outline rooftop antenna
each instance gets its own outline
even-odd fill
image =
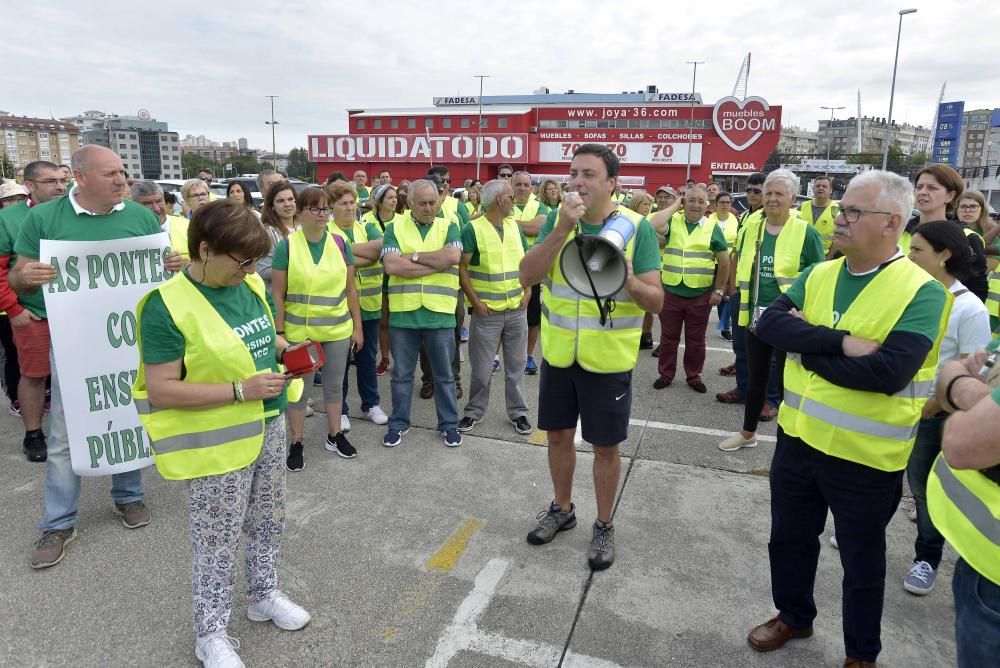
[[[750,70],[751,54],[749,51],[744,59],[734,86],[732,96],[742,100],[745,99],[748,91],[748,82]]]
[[[932,132],[931,147],[932,151],[937,140],[938,126],[938,112],[943,101],[946,89],[947,81],[944,81],[941,90],[938,101],[938,105],[935,109],[934,119],[932,127]]]

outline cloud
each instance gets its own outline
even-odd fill
[[[691,90],[691,60],[706,61],[698,69],[697,88],[708,102],[730,94],[744,56],[752,51],[749,91],[783,107],[784,122],[812,129],[826,114],[819,106],[846,106],[840,117],[854,116],[860,88],[864,115],[886,117],[900,3],[883,0],[843,0],[833,4],[717,2],[686,12],[664,2],[615,3],[580,1],[472,3],[451,0],[404,4],[392,2],[332,3],[315,0],[293,3],[250,0],[233,5],[175,1],[154,12],[136,3],[113,0],[85,8],[65,0],[20,6],[14,40],[5,42],[5,61],[16,65],[7,71],[3,109],[16,114],[65,117],[91,108],[129,115],[144,107],[180,134],[202,134],[221,142],[247,136],[252,146],[270,147],[270,95],[279,95],[275,105],[279,151],[304,144],[308,133],[334,133],[346,130],[346,108],[427,107],[435,95],[478,94],[477,74],[487,74],[485,94],[526,94],[545,84],[553,91],[621,92],[655,84],[663,91]],[[967,109],[999,106],[1000,74],[985,27],[1000,25],[1000,5],[977,0],[964,4],[960,14],[948,2],[926,7],[904,18],[894,110],[896,120],[929,125],[942,83],[948,80],[947,100],[965,100]]]

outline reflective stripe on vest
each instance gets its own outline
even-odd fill
[[[519,282],[519,264],[524,255],[519,226],[510,217],[502,222],[503,236],[502,239],[496,228],[486,217],[482,216],[471,222],[476,239],[479,263],[468,267],[468,274],[472,288],[481,300],[493,311],[505,311],[519,308],[524,291]]]
[[[714,280],[716,261],[715,254],[710,250],[713,231],[717,224],[705,219],[692,232],[688,232],[686,219],[684,213],[678,212],[672,216],[670,223],[669,241],[662,251],[661,283],[671,287],[682,283],[692,288],[706,288],[712,285]]]
[[[936,528],[969,565],[979,573],[995,584],[1000,585],[1000,486],[976,470],[956,470],[949,467],[940,454],[933,467],[927,483],[927,505],[930,516]]]
[[[372,264],[359,268],[355,263],[355,282],[358,289],[360,308],[366,311],[381,311],[383,278],[384,274],[381,262],[377,260]],[[366,225],[355,220],[352,231],[354,239],[353,242],[336,223],[329,223],[328,228],[343,239],[345,244],[366,243],[370,241],[367,234]]]
[[[133,389],[134,402],[140,419],[150,439],[156,467],[165,479],[188,479],[224,473],[245,467],[257,458],[263,442],[264,413],[262,401],[250,401],[204,409],[161,409],[150,406],[145,380],[145,365],[140,363]],[[156,289],[174,322],[185,339],[184,366],[187,383],[228,383],[235,379],[247,378],[258,373],[251,354],[244,343],[183,273],[179,273]],[[257,274],[246,276],[245,282],[262,302],[270,317],[264,294],[263,282]],[[140,321],[151,291],[140,302],[137,309]],[[140,359],[142,354],[142,339],[139,335]]]
[[[785,399],[779,411],[778,423],[786,433],[829,455],[885,471],[897,471],[905,468],[917,431],[918,423],[936,373],[939,345],[947,325],[952,300],[949,295],[932,349],[910,384],[895,395],[845,389],[804,368],[798,355],[788,356],[784,373]],[[806,320],[814,325],[849,331],[852,335],[882,343],[890,333],[919,290],[934,279],[906,258],[896,260],[880,271],[864,288],[835,324],[833,320],[836,286],[846,260],[840,259],[816,264],[805,282],[805,297],[802,311]]]
[[[519,208],[519,205],[515,204],[512,214],[512,218],[515,222],[528,221],[532,221],[538,216],[540,201],[532,194],[529,198],[523,209]],[[525,234],[529,247],[535,244],[538,235],[531,235]]]
[[[600,315],[594,299],[577,294],[569,285],[561,271],[559,258],[561,249],[541,286],[542,315],[541,334],[546,360],[552,366],[566,368],[577,362],[584,369],[598,373],[612,373],[630,371],[635,367],[638,357],[638,348],[644,312],[624,289],[614,296],[615,307],[603,328],[600,323]],[[619,206],[617,212],[627,217],[637,227],[643,216]],[[633,256],[636,234],[626,244],[625,254],[630,260]],[[570,233],[563,247],[571,243],[576,231]]]
[[[813,201],[809,200],[801,204],[799,210],[799,218],[811,225],[816,229],[820,236],[823,244],[824,254],[828,253],[832,243],[835,226],[835,220],[838,215],[840,210],[837,202],[831,201],[821,214],[814,224],[812,211]]]
[[[454,314],[458,303],[459,280],[457,267],[453,266],[419,278],[404,278],[397,275],[390,275],[387,290],[390,311],[401,312],[415,311],[422,307],[434,312]],[[446,218],[434,218],[424,238],[410,215],[407,211],[402,217],[393,222],[393,230],[402,255],[409,258],[413,253],[438,251],[445,248],[449,227],[452,223]]]
[[[319,263],[314,262],[307,240],[302,229],[288,236],[289,260],[287,273],[288,283],[285,298],[285,329],[289,340],[297,342],[307,340],[322,342],[337,341],[349,338],[353,332],[353,323],[346,297],[346,284],[348,272],[344,258],[331,233],[324,234],[324,251]]]
[[[808,224],[799,218],[793,212],[776,237],[774,263],[774,277],[780,292],[784,294],[801,272],[800,265]],[[753,282],[754,258],[757,240],[762,223],[762,218],[752,218],[742,229],[736,278],[740,296],[738,323],[742,327],[749,324],[749,314],[752,302],[750,293]],[[763,248],[763,236],[761,236],[761,248]],[[770,304],[757,304],[765,307]]]

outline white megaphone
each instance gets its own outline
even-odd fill
[[[634,223],[623,214],[617,212],[608,219],[598,234],[580,234],[564,247],[560,257],[560,268],[564,277],[573,290],[583,296],[599,299],[606,299],[618,293],[623,287],[627,279],[627,270],[624,249],[636,231]]]

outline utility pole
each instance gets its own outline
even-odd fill
[[[489,78],[489,75],[473,75],[479,79],[480,86],[479,97],[479,112],[477,138],[476,157],[477,155],[476,170],[476,179],[481,180],[480,171],[482,144],[481,138],[482,134],[482,108],[483,82],[485,78]]]
[[[833,135],[832,125],[834,118],[834,111],[847,108],[843,106],[834,107],[822,106],[819,108],[826,110],[830,110],[830,123],[827,130],[828,136],[828,144],[825,171],[825,175],[829,176],[829,165]]]
[[[270,98],[271,114],[271,121],[265,121],[265,124],[271,125],[272,135],[272,168],[277,171],[276,143],[275,128],[278,123],[274,118],[274,100],[279,96],[269,95],[264,97]]]
[[[688,131],[688,139],[687,162],[686,180],[690,179],[691,173],[691,155],[694,121],[695,92],[697,68],[698,64],[704,64],[705,61],[686,61],[687,64],[693,64],[693,70],[692,87],[690,105],[690,121]]]
[[[889,106],[889,113],[886,126],[883,150],[882,170],[886,170],[887,166],[888,156],[892,133],[892,117],[894,97],[894,92],[898,62],[898,58],[901,35],[901,29],[903,16],[909,14],[916,13],[917,9],[911,8],[899,10],[899,25],[897,35],[896,47],[891,86]]]

